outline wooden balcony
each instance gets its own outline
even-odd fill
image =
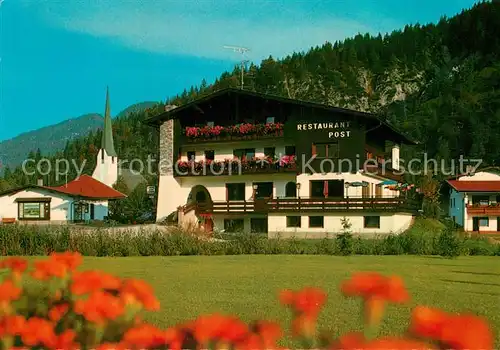
[[[283,138],[284,136],[284,130],[279,130],[268,134],[261,134],[239,135],[229,135],[211,136],[189,137],[185,135],[181,135],[181,144],[199,144],[210,143],[229,142],[233,142],[250,141],[270,139]]]
[[[500,205],[488,205],[484,204],[486,205],[467,205],[467,213],[473,215],[477,215],[496,216],[500,216]]]
[[[250,213],[259,213],[263,214],[272,213],[296,213],[319,212],[330,212],[328,213],[340,212],[416,212],[419,208],[416,202],[403,198],[396,198],[393,197],[389,198],[287,198],[265,199],[257,199],[254,201],[215,201],[211,203],[205,203],[191,204],[185,207],[185,212],[195,209],[198,214],[213,214],[240,215]]]
[[[273,162],[263,159],[244,161],[239,161],[235,160],[204,162],[178,162],[174,168],[174,176],[213,176],[230,175],[253,174],[267,174],[288,172],[297,173],[298,169],[294,159],[292,159],[282,161],[278,160]]]

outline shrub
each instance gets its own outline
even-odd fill
[[[441,233],[438,238],[437,247],[439,255],[451,258],[456,257],[461,255],[461,241],[456,232],[451,225],[448,225]]]
[[[3,348],[68,349],[279,349],[278,343],[285,333],[279,324],[271,321],[260,320],[247,324],[237,317],[220,314],[202,315],[195,319],[165,330],[144,322],[141,316],[144,311],[159,311],[160,304],[151,287],[144,281],[132,278],[124,279],[99,271],[76,271],[83,259],[79,253],[66,252],[62,253],[52,253],[48,259],[34,262],[34,271],[27,275],[28,262],[20,257],[9,258],[0,262],[0,268],[8,268],[11,272],[0,284],[0,339]],[[322,289],[308,287],[298,291],[284,290],[279,294],[280,302],[292,311],[291,336],[302,342],[302,348],[329,349],[493,349],[494,338],[492,329],[485,319],[471,314],[451,314],[431,307],[417,306],[412,310],[409,329],[404,335],[378,336],[386,304],[406,304],[411,298],[401,279],[393,276],[388,277],[375,273],[356,273],[341,285],[342,293],[348,297],[358,297],[363,301],[364,331],[345,334],[336,339],[325,333],[317,334],[317,322],[321,309],[327,300],[327,296]]]
[[[169,231],[161,230],[120,231],[111,232],[102,228],[78,229],[61,226],[0,225],[0,254],[4,256],[23,255],[27,256],[40,255],[46,256],[52,252],[77,251],[86,256],[163,256],[186,255],[228,255],[251,254],[311,254],[344,255],[358,254],[363,255],[388,255],[403,254],[456,256],[457,252],[464,255],[499,255],[500,245],[495,244],[483,237],[474,237],[460,236],[451,228],[442,227],[427,230],[425,225],[416,225],[405,233],[374,238],[354,237],[350,231],[350,222],[344,221],[344,230],[333,239],[326,238],[322,239],[269,239],[264,235],[243,233],[223,236],[222,239],[213,239],[193,228],[188,227],[184,228],[172,227]],[[458,244],[460,249],[453,248]],[[455,251],[451,252],[452,247]]]
[[[351,229],[352,225],[348,219],[344,217],[345,218],[341,218],[342,232],[338,234],[336,238],[338,247],[340,254],[345,255],[349,255],[353,254],[354,250],[353,235],[352,237]]]

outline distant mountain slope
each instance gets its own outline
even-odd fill
[[[0,171],[6,166],[12,167],[21,164],[30,151],[36,152],[39,148],[43,155],[52,154],[59,150],[64,149],[67,141],[79,138],[86,135],[90,132],[102,127],[103,119],[99,114],[87,114],[79,117],[67,120],[63,122],[36,130],[24,133],[6,141],[0,142],[0,160],[2,164]]]
[[[95,113],[91,113],[56,124],[32,131],[21,134],[11,139],[0,142],[0,174],[4,173],[3,170],[7,165],[11,168],[18,166],[23,162],[30,151],[36,152],[39,148],[44,156],[53,154],[64,149],[67,141],[77,139],[87,135],[91,132],[102,128],[103,122],[103,117]],[[134,104],[126,108],[116,115],[117,118],[125,117],[131,113],[141,112],[157,104],[157,102],[146,101]]]
[[[116,115],[117,118],[124,117],[131,113],[136,113],[141,112],[158,104],[158,102],[148,101],[144,101],[146,102],[142,102],[134,104],[126,108]]]

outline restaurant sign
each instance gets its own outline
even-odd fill
[[[350,122],[324,122],[322,123],[303,123],[297,124],[297,131],[323,130],[328,131],[328,138],[332,139],[333,138],[343,138],[350,137],[351,131],[346,129],[350,128]]]

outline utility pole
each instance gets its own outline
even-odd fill
[[[249,61],[245,59],[245,55],[250,49],[244,47],[234,46],[227,46],[227,45],[223,47],[226,49],[230,49],[242,55],[241,64],[241,88],[243,91],[244,85],[244,78],[245,64]]]

